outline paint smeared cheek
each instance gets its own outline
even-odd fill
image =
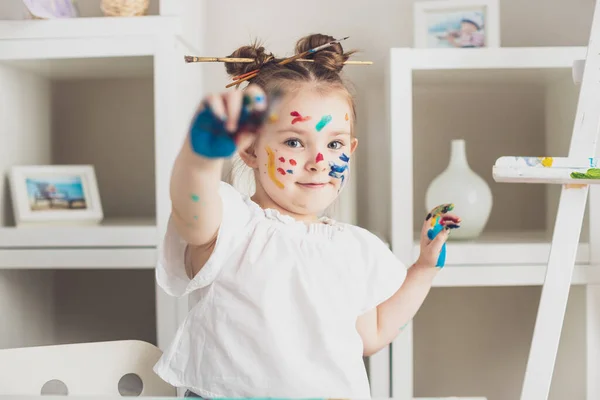
[[[269,178],[274,182],[276,186],[282,189],[285,187],[283,183],[278,179],[276,174],[277,172],[277,168],[275,164],[275,155],[272,149],[268,146],[265,148],[268,157],[267,170]]]
[[[349,168],[348,163],[350,159],[346,154],[342,154],[339,158],[341,163],[330,162],[330,169],[329,176],[341,180],[341,185],[343,185],[345,181],[345,177]]]

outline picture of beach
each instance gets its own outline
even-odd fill
[[[29,204],[31,211],[68,210],[84,210],[88,207],[84,192],[82,180],[80,176],[57,176],[59,177],[26,178],[26,187]]]

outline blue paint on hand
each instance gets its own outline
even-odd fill
[[[243,104],[238,123],[238,128],[237,132],[230,132],[225,128],[226,121],[220,118],[207,106],[194,117],[190,132],[190,140],[193,151],[202,156],[209,158],[223,158],[232,156],[235,152],[237,147],[235,142],[235,138],[238,132],[256,132],[262,125],[266,117],[270,113],[270,109],[261,112],[253,111],[252,99],[246,95],[243,99]],[[261,102],[265,101],[265,97],[260,95],[253,98],[257,102]],[[274,97],[280,97],[277,92]]]
[[[428,230],[427,235],[430,240],[432,240],[443,230],[443,226],[438,221],[434,226],[434,227]],[[446,244],[445,242],[442,246],[436,265],[438,267],[443,268],[445,264],[446,256]]]
[[[197,114],[192,124],[190,134],[190,140],[192,149],[198,154],[207,158],[218,158],[229,157],[235,152],[236,148],[235,142],[232,134],[225,129],[225,121],[216,116],[210,108],[207,107]]]

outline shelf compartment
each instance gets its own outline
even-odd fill
[[[481,237],[475,240],[448,240],[447,245],[447,256],[446,265],[467,266],[502,265],[512,266],[519,265],[547,265],[551,244],[551,237],[544,231],[533,232],[484,232]],[[590,251],[589,244],[584,242],[579,245],[576,258],[576,264],[588,264],[590,260]],[[417,260],[419,253],[419,244],[416,240],[413,246],[413,259]],[[416,232],[414,238],[419,237]]]
[[[54,225],[17,228],[13,227],[7,228],[0,228],[0,249],[37,249],[50,247],[55,248],[61,248],[132,247],[156,247],[158,235],[155,220],[151,219],[137,218],[139,219],[105,219],[99,226],[58,226]]]
[[[155,142],[154,80],[150,78],[62,80],[58,81],[38,76],[25,71],[9,67],[0,67],[0,82],[6,82],[6,100],[13,106],[0,111],[1,119],[9,121],[0,128],[0,133],[7,139],[0,150],[0,171],[4,178],[11,167],[17,165],[92,165],[95,171],[105,219],[156,219]],[[6,182],[0,189],[0,227],[14,227],[11,206],[11,195]]]
[[[465,140],[467,158],[470,168],[486,181],[492,192],[493,206],[484,232],[552,231],[560,194],[559,187],[518,183],[502,183],[494,181],[493,168],[495,161],[506,155],[534,156],[549,155],[559,157],[568,154],[569,140],[574,121],[579,89],[571,80],[569,64],[565,60],[563,69],[545,70],[553,79],[539,77],[544,69],[538,65],[534,70],[516,69],[444,70],[426,70],[427,74],[456,75],[440,84],[435,78],[419,83],[417,77],[422,71],[413,71],[412,113],[411,126],[407,123],[392,134],[398,137],[412,133],[412,161],[413,179],[403,179],[413,186],[413,230],[419,230],[424,216],[428,211],[425,207],[426,191],[431,182],[445,170],[449,163],[451,142],[456,139]],[[589,219],[587,211],[581,240],[587,242]],[[509,72],[503,81],[495,81],[504,72]],[[456,213],[461,214],[461,205],[456,203]],[[472,78],[473,72],[477,72],[478,78]],[[449,198],[447,202],[456,202]]]
[[[0,249],[0,269],[155,269],[157,257],[157,248],[150,247],[148,248],[97,248],[93,249],[85,248],[41,249]]]
[[[0,270],[0,308],[3,318],[3,334],[0,338],[0,348],[25,347],[57,344],[137,339],[157,344],[157,300],[154,270],[119,269],[115,270],[54,270],[33,268],[28,270]],[[0,255],[0,262],[5,259]]]

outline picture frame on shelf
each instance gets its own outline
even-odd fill
[[[431,0],[429,1],[418,1],[414,3],[414,48],[495,48],[500,47],[499,7],[498,0]]]
[[[23,226],[57,224],[96,225],[103,221],[103,211],[94,167],[90,165],[29,165],[27,166],[14,166],[10,169],[9,178],[14,217],[17,227]]]

